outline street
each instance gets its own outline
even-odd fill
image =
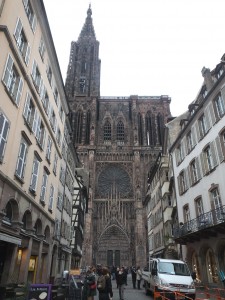
[[[127,281],[128,285],[126,286],[124,296],[125,294],[124,300],[142,300],[153,299],[153,297],[148,295],[147,297],[145,294],[145,289],[142,287],[143,283],[141,285],[141,290],[135,289],[133,289],[131,274],[128,274],[128,279]],[[113,292],[113,300],[119,300],[119,291],[116,286],[116,281],[114,280],[112,280]],[[95,296],[95,300],[98,300],[98,296]]]

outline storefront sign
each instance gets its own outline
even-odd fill
[[[51,284],[31,284],[30,287],[28,295],[28,299],[26,300],[50,300],[51,298]]]

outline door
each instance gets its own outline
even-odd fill
[[[112,250],[108,250],[107,253],[107,265],[109,266],[113,266],[113,251]]]
[[[120,266],[120,250],[115,250],[115,265],[116,267]]]

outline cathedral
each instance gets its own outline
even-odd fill
[[[77,41],[71,43],[69,62],[65,87],[71,111],[71,122],[73,130],[74,145],[84,166],[89,171],[89,198],[88,211],[85,222],[85,237],[83,245],[83,251],[82,266],[99,264],[111,266],[123,266],[139,265],[143,268],[147,262],[146,254],[148,247],[147,234],[146,213],[143,203],[147,189],[149,172],[162,147],[163,141],[164,125],[170,116],[170,97],[165,95],[157,96],[140,96],[136,95],[126,96],[105,97],[100,95],[100,81],[101,61],[99,57],[99,42],[97,41],[92,20],[92,10],[89,5],[86,19]]]

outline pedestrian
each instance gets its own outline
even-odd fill
[[[139,290],[141,289],[140,286],[142,277],[142,273],[139,265],[137,268],[136,274],[137,282],[137,286]]]
[[[132,280],[134,290],[135,288],[136,290],[136,281],[137,279],[136,268],[133,266],[131,270]]]
[[[94,300],[94,295],[95,297],[97,293],[96,286],[97,288],[95,275],[94,270],[94,268],[89,268],[86,274],[86,278],[85,276],[82,292],[82,300]]]
[[[115,275],[117,287],[118,289],[118,275],[120,268],[118,266],[115,273]]]
[[[100,275],[97,281],[97,288],[99,292],[99,300],[112,300],[113,294],[112,287],[111,276],[109,271],[107,267],[103,267]]]
[[[119,294],[120,300],[124,300],[124,292],[126,281],[126,276],[125,271],[123,266],[122,269],[121,267],[118,273],[117,279],[119,290]]]

